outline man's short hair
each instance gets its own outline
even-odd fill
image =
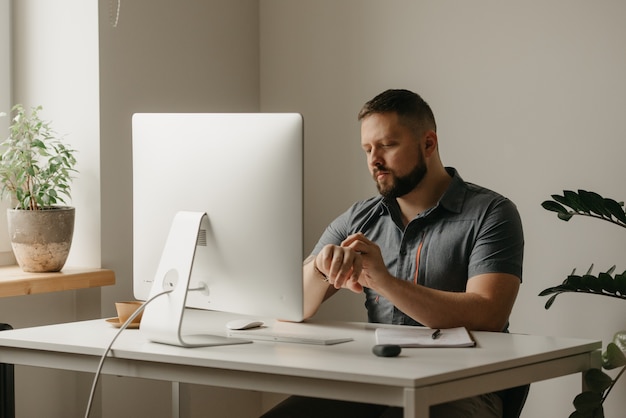
[[[436,132],[436,123],[434,115],[429,105],[417,94],[408,90],[402,89],[390,89],[383,92],[366,102],[358,114],[358,120],[360,121],[367,116],[376,113],[380,113],[395,112],[399,117],[401,122],[413,127],[422,132],[428,130],[432,130]]]

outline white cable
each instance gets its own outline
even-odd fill
[[[120,327],[119,331],[115,335],[101,357],[100,362],[96,371],[95,374],[85,414],[85,418],[89,417],[90,412],[92,405],[95,391],[104,362],[114,343],[118,337],[130,324],[145,308],[150,303],[157,298],[161,296],[172,292],[173,288],[160,293],[152,297],[142,304]]]

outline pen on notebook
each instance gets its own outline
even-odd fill
[[[440,329],[436,329],[432,334],[432,336],[431,334],[432,339],[436,339],[441,335],[441,331]]]

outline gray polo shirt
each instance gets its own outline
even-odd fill
[[[516,206],[508,199],[490,190],[463,181],[454,168],[446,168],[453,178],[448,188],[436,206],[420,214],[404,228],[401,220],[399,207],[395,199],[388,201],[380,196],[357,202],[328,226],[312,252],[316,254],[327,244],[339,245],[349,235],[360,232],[379,245],[388,270],[395,277],[440,290],[464,292],[469,278],[483,273],[507,273],[515,275],[521,279],[524,241],[521,221]],[[388,301],[371,289],[365,289],[366,305],[370,322],[410,325],[420,324],[397,309]]]

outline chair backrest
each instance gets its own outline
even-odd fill
[[[14,365],[8,364],[0,363],[0,418],[15,418],[15,408]],[[0,323],[0,331],[14,329],[8,324]]]
[[[504,390],[499,393],[502,398],[503,404],[503,414],[502,418],[519,418],[529,392],[530,385],[524,385]]]

